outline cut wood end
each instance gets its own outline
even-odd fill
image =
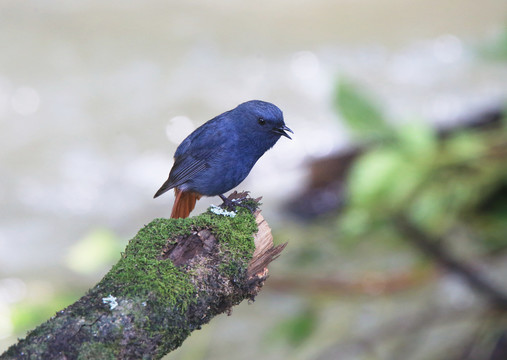
[[[273,237],[271,232],[271,228],[269,226],[267,222],[262,215],[260,211],[256,211],[254,215],[257,223],[258,231],[254,236],[255,250],[253,256],[254,260],[257,257],[267,249],[273,247]]]
[[[255,250],[253,256],[248,265],[247,273],[250,283],[255,284],[262,285],[263,281],[267,278],[268,272],[267,266],[275,259],[276,259],[287,244],[287,243],[275,247],[274,245],[270,227],[261,214],[260,210],[256,210],[254,214],[258,228],[258,232],[254,236]],[[249,192],[241,192],[239,193],[235,191],[228,196],[229,200],[245,199],[245,198],[249,197]],[[261,199],[261,197],[254,199],[258,204]]]
[[[256,211],[255,216],[258,228],[258,232],[254,236],[255,250],[252,258],[249,264],[247,272],[248,276],[251,281],[262,281],[267,278],[268,272],[267,266],[275,259],[276,259],[287,244],[287,243],[274,247],[272,233],[271,235],[271,230],[267,222],[262,215],[260,211]]]

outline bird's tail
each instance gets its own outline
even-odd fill
[[[176,196],[171,215],[171,218],[187,218],[192,210],[193,210],[198,199],[202,198],[198,193],[192,192],[185,192],[175,187],[175,196]]]

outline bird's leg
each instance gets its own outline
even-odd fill
[[[236,205],[233,201],[229,199],[222,194],[221,194],[218,196],[222,199],[223,203],[221,206],[222,208],[226,208],[231,210],[234,211],[235,211]]]
[[[246,196],[242,198],[230,200],[222,194],[218,196],[222,199],[223,203],[221,206],[222,208],[226,208],[233,211],[236,211],[236,207],[239,206],[247,209],[251,212],[254,213],[257,207],[247,203],[243,203],[243,201],[247,199],[249,197]]]

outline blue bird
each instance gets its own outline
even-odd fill
[[[178,147],[174,156],[174,164],[166,181],[155,194],[154,199],[169,190],[174,188],[176,197],[170,218],[186,218],[194,208],[197,200],[204,196],[219,196],[225,201],[224,193],[234,188],[244,180],[260,157],[276,143],[282,135],[291,139],[287,132],[294,133],[285,125],[282,111],[276,106],[270,103],[258,100],[251,100],[206,122],[190,134]]]

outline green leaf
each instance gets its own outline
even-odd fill
[[[378,205],[386,199],[386,194],[396,177],[400,176],[400,171],[403,164],[403,159],[400,153],[390,148],[381,148],[369,152],[365,154],[356,161],[350,173],[348,180],[348,193],[350,197],[350,202],[352,205],[365,206],[373,206]]]
[[[480,133],[469,131],[463,131],[455,134],[448,139],[445,144],[445,148],[449,154],[448,156],[455,161],[468,161],[473,160],[484,155],[484,154],[488,149],[488,145],[481,136]]]
[[[412,122],[407,124],[401,125],[396,129],[396,135],[397,145],[402,152],[408,157],[419,160],[424,160],[424,158],[430,159],[434,156],[438,146],[436,135],[429,125],[418,122]]]
[[[373,101],[368,98],[358,87],[347,81],[342,81],[338,83],[335,99],[335,104],[338,110],[349,127],[358,137],[370,139],[375,138],[384,138],[390,136],[391,130],[390,126],[386,123],[381,111]]]

